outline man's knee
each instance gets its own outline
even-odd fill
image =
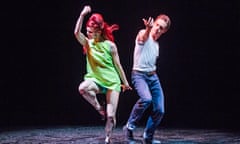
[[[160,110],[159,112],[162,117],[165,113],[164,111]]]
[[[141,99],[138,104],[139,104],[139,106],[147,107],[151,105],[152,101],[152,99]]]
[[[156,109],[155,111],[158,115],[162,116],[166,113],[161,109]]]

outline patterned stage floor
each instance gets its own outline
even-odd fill
[[[54,127],[22,128],[15,129],[1,130],[0,133],[0,143],[3,144],[104,144],[104,127],[102,126],[56,126]],[[240,144],[240,133],[223,130],[194,129],[166,129],[162,128],[156,132],[155,139],[161,140],[161,144]],[[112,144],[129,144],[129,142],[125,141],[123,132],[121,127],[116,127],[114,131],[112,138]],[[136,140],[133,144],[142,144],[142,136],[143,128],[138,128],[134,133]]]

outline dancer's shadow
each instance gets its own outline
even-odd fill
[[[142,140],[140,139],[136,139],[132,140],[128,140],[124,141],[112,142],[112,144],[144,144]]]

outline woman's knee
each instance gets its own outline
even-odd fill
[[[112,104],[107,104],[107,109],[106,107],[108,117],[115,117],[116,110],[114,105]]]
[[[84,95],[86,92],[86,88],[85,88],[80,85],[78,88],[79,93],[82,95]]]

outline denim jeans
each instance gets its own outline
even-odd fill
[[[164,96],[162,88],[158,77],[156,73],[150,75],[147,73],[135,71],[133,71],[132,74],[132,83],[139,97],[138,101],[135,104],[133,108],[129,118],[127,124],[128,129],[132,130],[135,129],[143,115],[146,109],[152,106],[152,108],[149,116],[148,117],[147,123],[144,132],[144,138],[149,139],[153,139],[153,136],[155,131],[157,127],[160,123],[165,111],[164,110]]]

